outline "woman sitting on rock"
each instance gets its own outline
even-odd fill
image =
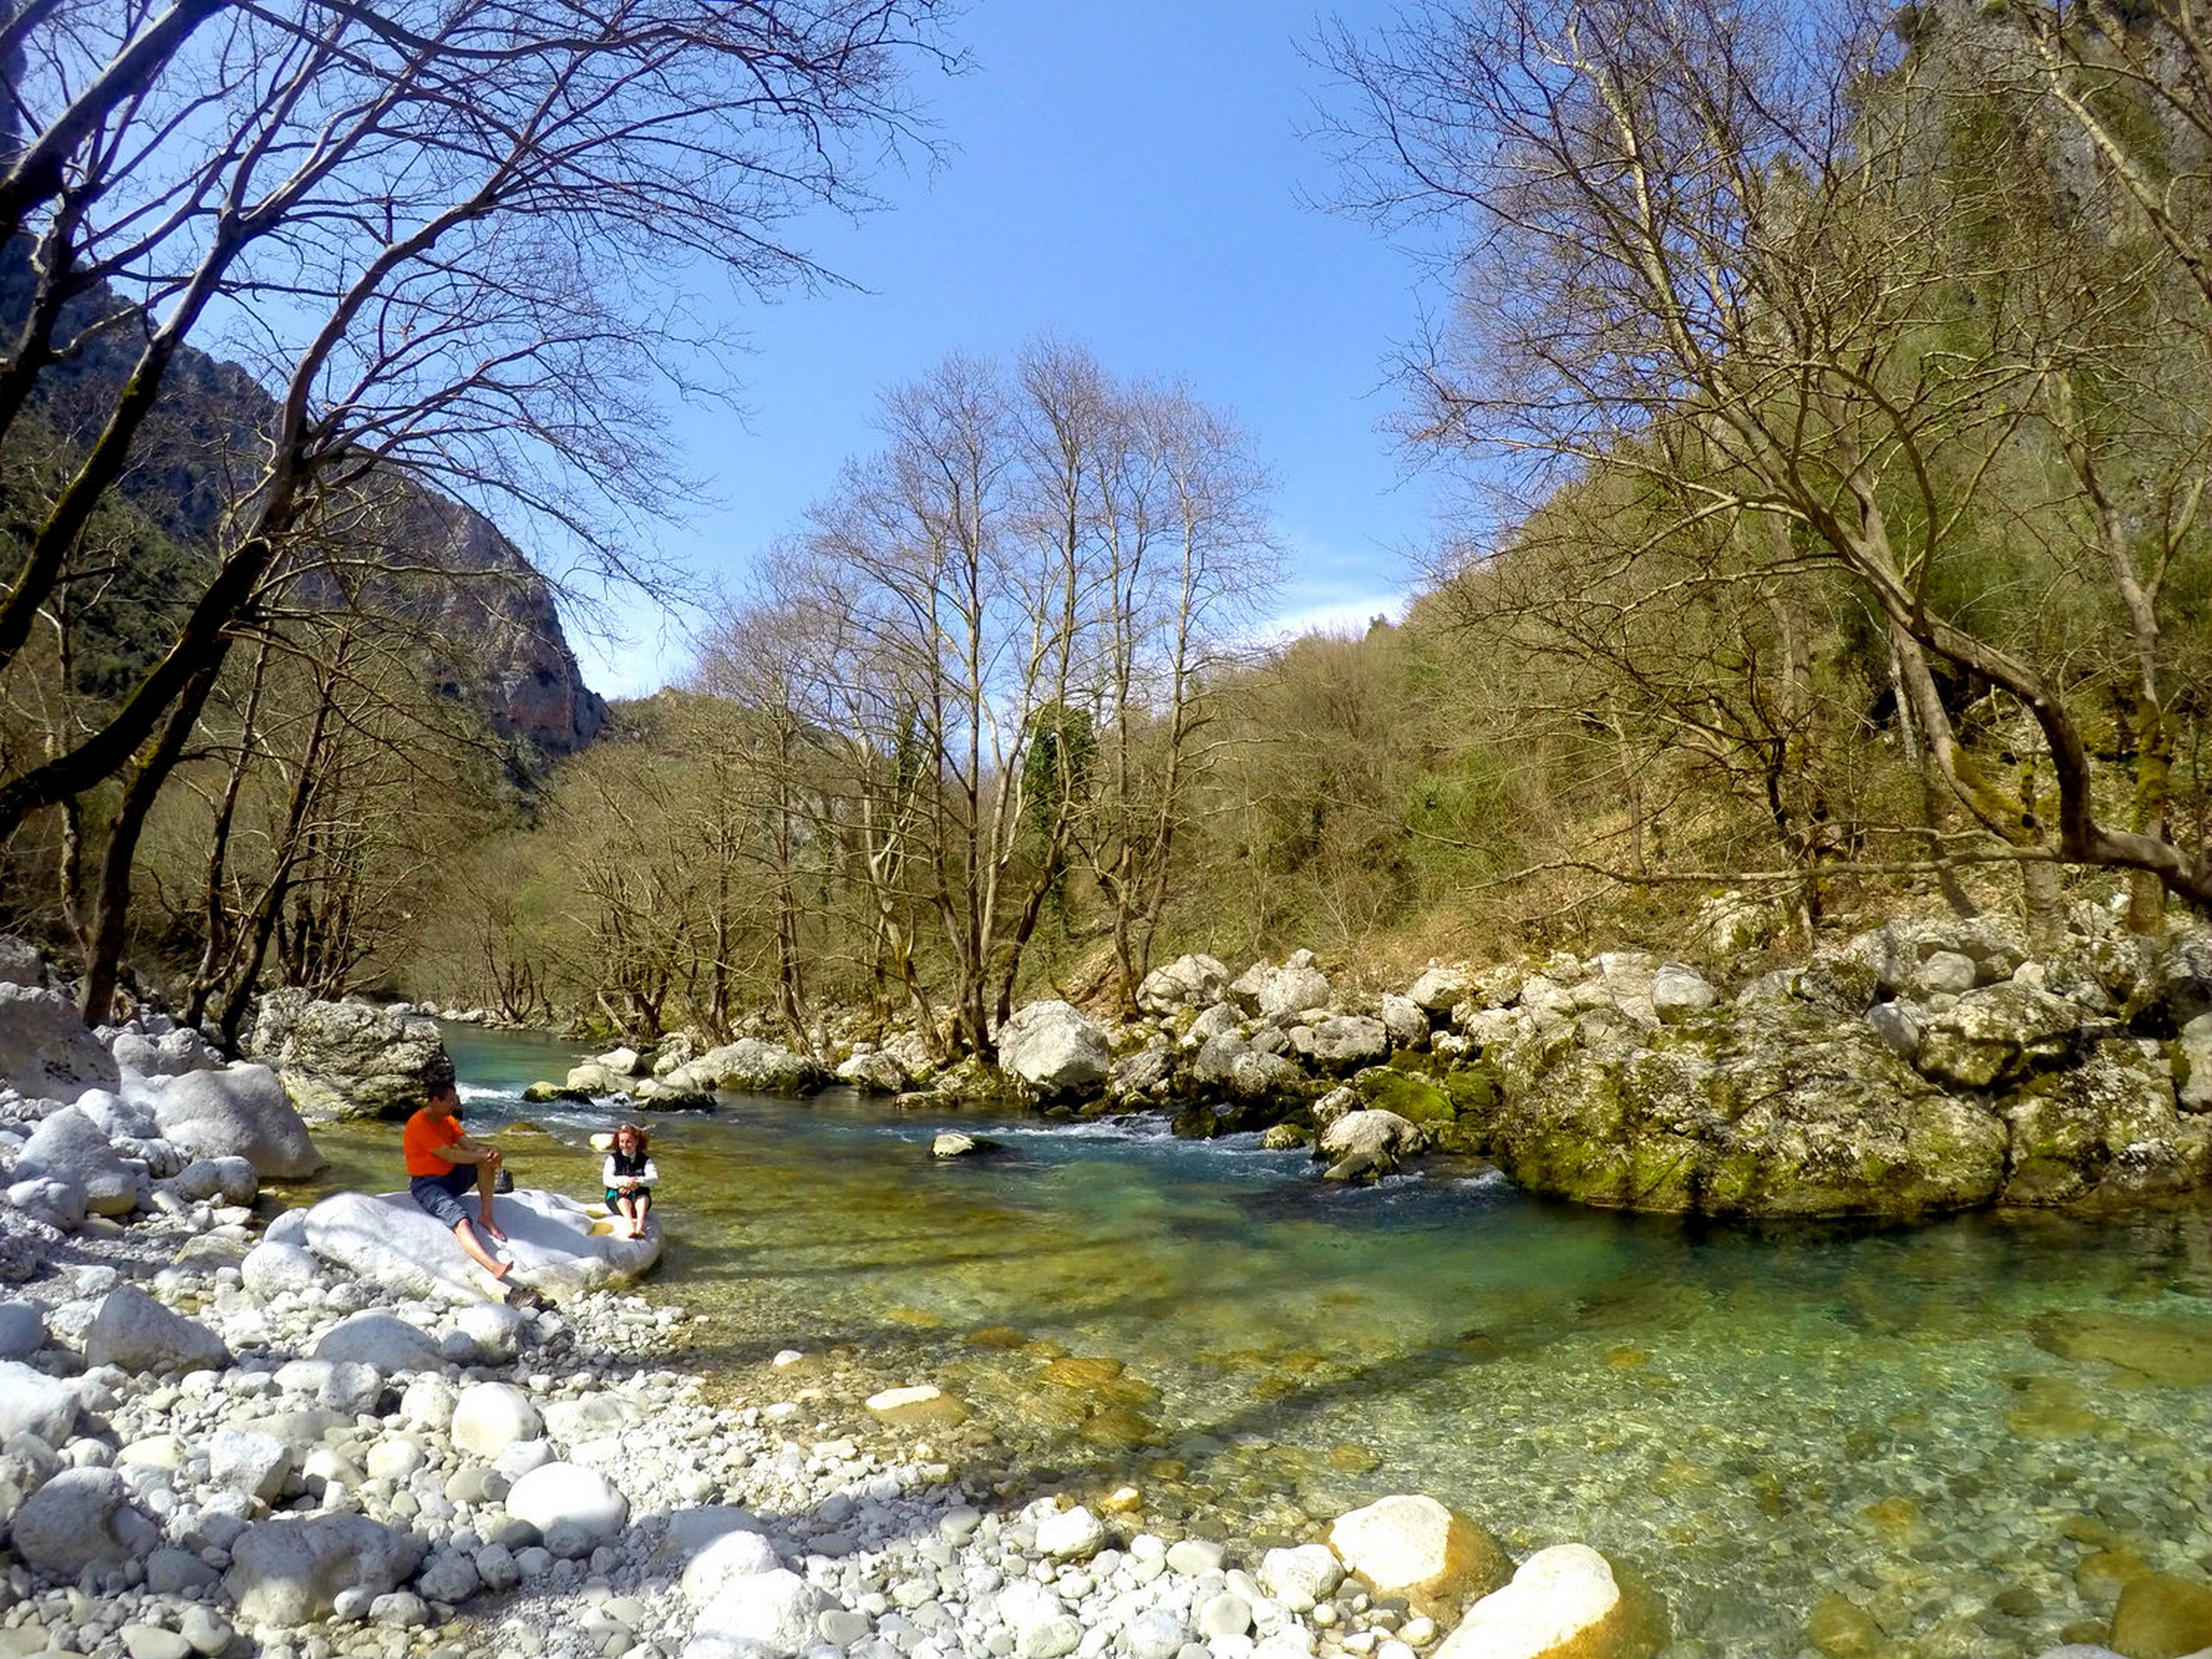
[[[651,1186],[658,1179],[658,1172],[648,1153],[648,1138],[639,1124],[626,1123],[617,1129],[604,1163],[603,1179],[606,1203],[626,1224],[626,1236],[632,1239],[642,1237],[652,1204]]]

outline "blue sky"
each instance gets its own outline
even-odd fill
[[[879,392],[923,373],[952,350],[1004,354],[1047,331],[1084,343],[1119,377],[1183,378],[1202,399],[1236,413],[1275,475],[1274,519],[1287,556],[1277,613],[1287,626],[1354,625],[1400,602],[1441,492],[1429,476],[1411,474],[1382,426],[1397,404],[1387,361],[1419,321],[1419,276],[1414,262],[1368,226],[1301,204],[1329,194],[1333,172],[1324,146],[1306,137],[1325,77],[1301,56],[1320,14],[1275,0],[979,1],[954,29],[973,66],[957,78],[929,73],[918,86],[946,152],[941,169],[879,172],[874,183],[887,208],[852,222],[829,215],[802,228],[803,245],[860,290],[802,296],[734,313],[751,349],[739,362],[745,413],[685,410],[678,423],[691,471],[707,480],[715,503],[663,538],[663,550],[707,578],[734,578],[831,486],[842,461],[875,446],[871,423]],[[682,626],[633,610],[618,623],[626,638],[576,637],[588,681],[611,696],[640,695],[682,671]],[[1363,30],[1389,17],[1386,0],[1348,0],[1334,12]]]

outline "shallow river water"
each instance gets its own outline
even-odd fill
[[[1808,1620],[1834,1651],[2004,1659],[2102,1635],[2120,1581],[2145,1566],[2202,1579],[2212,1550],[2212,1205],[2113,1220],[2030,1213],[1880,1230],[1700,1229],[1534,1202],[1475,1168],[1433,1168],[1361,1191],[1324,1188],[1302,1154],[1172,1140],[1156,1122],[1071,1123],[918,1116],[836,1091],[802,1103],[742,1097],[652,1123],[669,1253],[651,1292],[709,1315],[690,1363],[747,1376],[785,1346],[833,1354],[883,1385],[933,1380],[969,1402],[976,1418],[953,1441],[1017,1491],[1140,1489],[1148,1516],[1251,1541],[1310,1541],[1332,1515],[1388,1491],[1424,1491],[1479,1519],[1516,1551],[1580,1539],[1643,1572],[1670,1605],[1674,1659],[1783,1659],[1809,1652]],[[596,1161],[583,1142],[614,1115],[587,1107],[524,1107],[522,1084],[565,1071],[571,1052],[548,1039],[451,1030],[471,1126],[500,1131],[518,1181],[595,1197]],[[318,1133],[333,1166],[319,1185],[397,1185],[395,1126]],[[944,1126],[993,1138],[1006,1150],[985,1160],[933,1164],[928,1143]]]

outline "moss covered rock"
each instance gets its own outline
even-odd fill
[[[1812,1014],[1775,1009],[1756,1022],[1709,1022],[1660,1031],[1638,1046],[1577,1052],[1497,1112],[1488,1152],[1514,1179],[1534,1190],[1605,1207],[1731,1216],[1910,1215],[1965,1209],[1992,1202],[2005,1179],[2008,1136],[2004,1123],[1980,1103],[1948,1096],[1900,1060],[1862,1020],[1839,1025]]]

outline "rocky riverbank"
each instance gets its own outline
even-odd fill
[[[652,1254],[619,1255],[582,1207],[550,1194],[516,1193],[507,1211],[518,1268],[559,1303],[534,1313],[494,1306],[447,1239],[408,1228],[409,1211],[357,1194],[273,1214],[260,1181],[314,1162],[313,1142],[271,1072],[221,1060],[158,1019],[97,1034],[72,1025],[66,1000],[32,983],[0,987],[7,1203],[0,1208],[12,1294],[0,1300],[0,1517],[7,1525],[0,1651],[181,1659],[193,1653],[312,1659],[486,1654],[639,1659],[1089,1659],[1106,1652],[1143,1659],[1518,1659],[1699,1655],[1632,1571],[1569,1539],[1540,1543],[1516,1563],[1478,1522],[1408,1493],[1314,1524],[1314,1536],[1263,1548],[1189,1535],[1133,1484],[1035,1495],[961,1462],[963,1403],[924,1376],[886,1381],[799,1345],[737,1375],[686,1370],[687,1313],[623,1288]],[[2212,1633],[2202,1587],[2145,1572],[2127,1583],[2111,1629],[2114,1649],[2136,1659]],[[1853,1609],[1826,1604],[1807,1638],[1824,1654],[1877,1653],[1880,1632]]]
[[[918,1033],[845,1043],[823,1064],[756,1038],[708,1050],[680,1034],[652,1051],[618,1049],[535,1087],[536,1097],[622,1096],[647,1109],[710,1107],[715,1090],[796,1095],[837,1080],[922,1108],[974,1102],[1073,1113],[1166,1112],[1181,1135],[1266,1130],[1269,1146],[1311,1145],[1330,1179],[1374,1179],[1426,1148],[1489,1158],[1524,1189],[1603,1207],[1740,1217],[1918,1217],[1990,1206],[2124,1205],[2199,1188],[2212,1176],[2212,936],[2187,931],[2141,938],[2101,907],[2075,906],[2066,937],[2037,948],[2007,918],[1909,918],[1821,944],[1806,960],[1778,965],[1759,950],[1751,910],[1733,901],[1715,908],[1702,960],[1689,963],[1626,949],[1501,964],[1433,964],[1401,991],[1351,994],[1305,951],[1236,974],[1211,957],[1186,956],[1148,976],[1137,994],[1143,1018],[1111,1024],[1058,1000],[1019,1007],[999,1034],[997,1065],[935,1063]]]

